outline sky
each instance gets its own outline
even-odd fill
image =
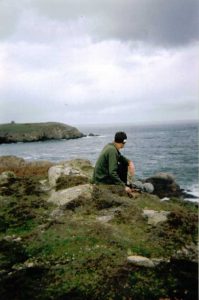
[[[180,121],[190,121],[198,119],[199,71],[199,40],[198,36],[199,0],[17,0],[0,0],[0,123],[8,123],[12,121],[18,123],[55,121],[71,125],[76,124],[98,124],[121,123],[137,124],[148,123],[168,123]]]

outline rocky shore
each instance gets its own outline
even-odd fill
[[[80,138],[84,136],[84,134],[80,132],[77,128],[64,124],[55,122],[49,122],[45,123],[26,123],[16,124],[18,123],[2,124],[0,126],[0,144],[5,143],[29,142],[39,141],[43,141],[55,139],[57,140],[62,139],[71,139]]]
[[[153,175],[143,181],[153,183],[154,187],[153,194],[137,191],[131,199],[120,186],[102,185],[92,185],[90,181],[93,170],[90,161],[80,159],[62,162],[55,164],[48,162],[27,162],[21,158],[6,156],[0,158],[0,289],[1,299],[94,299],[130,299],[135,300],[148,299],[188,299],[193,300],[197,299],[198,252],[197,248],[198,238],[198,204],[184,201],[184,192],[170,174],[161,173]]]

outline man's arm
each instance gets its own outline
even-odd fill
[[[113,182],[113,184],[119,184],[125,186],[124,182],[121,180],[118,174],[118,156],[116,152],[115,151],[111,151],[110,153],[109,151],[108,160],[108,167],[109,175],[111,179]]]
[[[120,158],[122,160],[128,164],[128,171],[132,177],[133,176],[135,175],[135,167],[133,161],[130,160],[125,157],[126,156],[121,155]]]
[[[132,177],[133,176],[135,175],[135,167],[133,161],[129,161],[128,166],[128,171]]]
[[[114,151],[115,152],[110,151],[108,159],[109,159],[109,175],[113,181],[114,184],[119,184],[123,186],[124,186],[124,190],[129,194],[131,194],[131,188],[130,188],[127,186],[125,184],[120,178],[117,172],[118,170],[118,157],[116,152]],[[125,157],[126,162],[127,161],[129,165],[130,163],[130,168],[134,166],[132,162],[127,160]]]

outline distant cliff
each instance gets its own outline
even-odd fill
[[[38,141],[42,141],[56,139],[73,139],[80,138],[84,136],[84,134],[80,132],[77,128],[61,123],[54,122],[40,123],[20,123],[18,124],[13,122],[9,124],[0,124],[0,144],[5,143],[28,142]]]

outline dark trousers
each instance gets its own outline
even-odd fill
[[[119,161],[118,168],[118,172],[117,170],[118,175],[122,181],[126,184],[127,184],[128,167],[128,164],[126,162],[122,161],[120,163]]]

